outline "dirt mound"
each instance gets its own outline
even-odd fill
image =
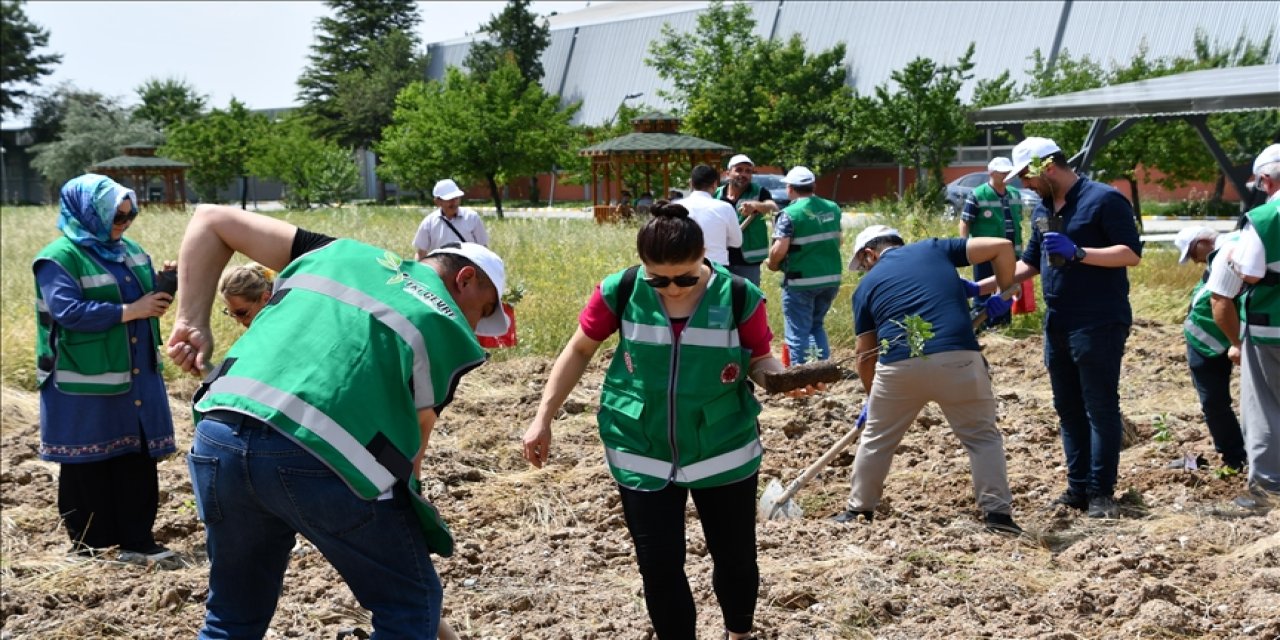
[[[995,637],[1042,638],[1147,637],[1276,638],[1280,633],[1280,514],[1242,511],[1229,502],[1243,487],[1243,478],[1165,469],[1167,462],[1189,451],[1219,462],[1201,422],[1177,326],[1138,323],[1130,337],[1120,400],[1134,440],[1122,454],[1119,487],[1124,518],[1101,523],[1046,504],[1064,488],[1065,473],[1040,338],[983,337],[995,382],[1017,518],[1030,535],[1016,540],[983,532],[974,506],[966,455],[936,407],[927,407],[899,450],[877,521],[869,526],[842,526],[825,519],[842,508],[847,495],[852,447],[798,494],[805,518],[759,525],[761,592],[756,622],[765,638],[870,638]],[[425,467],[430,495],[453,526],[459,552],[436,563],[446,587],[446,616],[466,638],[649,638],[641,589],[616,492],[604,467],[593,418],[605,361],[598,357],[557,422],[550,467],[532,472],[519,455],[518,440],[535,410],[550,361],[525,358],[483,367],[466,378],[458,399],[441,417]],[[57,466],[38,460],[38,400],[33,394],[4,389],[0,474],[3,556],[0,608],[4,638],[192,638],[202,621],[207,570],[185,462],[178,456],[161,463],[162,505],[157,528],[161,542],[182,553],[190,566],[175,569],[145,568],[104,561],[68,561],[55,507]],[[767,453],[761,479],[791,480],[850,428],[862,398],[858,383],[847,381],[809,399],[766,398],[761,423]],[[299,544],[269,637],[330,638],[342,627],[370,628],[367,615],[319,553]],[[719,637],[720,620],[711,589],[710,558],[691,506],[687,572],[699,602],[701,637]],[[192,430],[186,403],[195,383],[172,389],[181,450],[187,448]]]

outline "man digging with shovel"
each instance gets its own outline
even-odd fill
[[[955,267],[991,261],[1001,291],[1012,285],[1015,260],[1010,240],[999,238],[929,239],[906,246],[896,229],[874,224],[857,235],[851,268],[866,271],[853,296],[858,374],[869,396],[863,408],[866,421],[854,463],[852,489],[846,510],[833,518],[837,522],[872,521],[893,456],[907,430],[927,402],[937,402],[969,455],[977,502],[989,531],[1016,534],[1023,532],[1011,517],[1011,493],[1008,485],[1002,436],[996,425],[996,406],[987,365],[979,350],[966,300],[973,288],[957,278]],[[918,356],[909,350],[904,319],[916,315],[931,324],[933,334]],[[1009,302],[1001,296],[991,296],[985,303],[988,316],[996,319],[1009,312]],[[881,344],[889,345],[881,354]]]

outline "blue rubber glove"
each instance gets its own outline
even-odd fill
[[[855,428],[859,429],[865,426],[868,417],[869,403],[869,397],[864,403],[858,418],[855,423]]]
[[[987,313],[987,322],[991,323],[1003,317],[1009,313],[1011,308],[1011,302],[997,295],[993,295],[986,300],[985,305],[985,309]]]
[[[962,285],[963,285],[966,297],[969,298],[977,297],[980,293],[980,287],[976,282],[961,278]]]
[[[1042,248],[1047,254],[1059,256],[1068,262],[1076,261],[1077,246],[1069,237],[1064,234],[1057,232],[1046,232],[1043,237]]]

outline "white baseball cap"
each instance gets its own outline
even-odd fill
[[[1002,157],[995,157],[988,163],[987,168],[988,172],[993,172],[1008,173],[1013,168],[1013,164],[1008,158]]]
[[[797,186],[810,186],[814,184],[815,180],[815,176],[808,168],[801,166],[796,166],[791,169],[782,180],[786,184]]]
[[[505,269],[502,259],[495,253],[483,245],[466,242],[446,246],[431,252],[428,256],[444,253],[455,254],[468,259],[489,278],[497,290],[500,303],[501,295],[506,291],[505,282]],[[493,312],[481,319],[477,324],[475,331],[476,335],[495,337],[505,335],[509,329],[510,321],[502,305],[498,304]]]
[[[748,164],[754,166],[754,162],[749,157],[744,154],[738,154],[731,157],[727,165],[727,167],[731,168],[739,164]]]
[[[450,200],[461,197],[465,194],[452,179],[444,179],[437,182],[434,187],[432,192],[434,197],[444,200]]]
[[[1202,226],[1192,226],[1180,230],[1175,237],[1174,242],[1180,253],[1179,260],[1179,264],[1187,262],[1190,258],[1190,251],[1196,242],[1203,239],[1213,239],[1218,235],[1216,231],[1208,227]]]
[[[1012,151],[1012,165],[1009,170],[1010,174],[1017,176],[1036,158],[1043,159],[1061,151],[1060,147],[1051,139],[1038,137],[1029,137],[1016,145]]]
[[[849,270],[858,270],[859,255],[866,249],[868,244],[877,239],[885,237],[896,237],[901,238],[900,233],[894,228],[884,225],[871,225],[860,232],[855,238],[854,247],[855,247],[853,256],[848,264]]]
[[[1264,149],[1255,160],[1252,169],[1252,173],[1253,179],[1246,185],[1253,189],[1258,177],[1262,175],[1265,168],[1269,165],[1280,162],[1280,143],[1273,144]]]

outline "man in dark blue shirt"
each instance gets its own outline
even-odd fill
[[[1115,188],[1075,175],[1058,145],[1047,138],[1028,137],[1014,148],[1012,175],[1021,176],[1023,184],[1043,197],[1032,217],[1033,234],[1015,271],[1016,283],[1040,274],[1047,309],[1044,317],[1045,355],[1068,468],[1068,488],[1054,503],[1083,511],[1096,518],[1116,518],[1120,511],[1113,498],[1117,478],[1122,432],[1118,387],[1123,352],[1132,321],[1126,269],[1140,263],[1141,247],[1132,206]],[[990,277],[981,283],[983,292],[995,290]]]
[[[1011,285],[1015,259],[1010,241],[1002,238],[931,239],[905,246],[896,230],[876,224],[858,235],[850,267],[870,272],[859,282],[853,301],[859,376],[869,396],[864,408],[865,429],[855,458],[851,493],[845,511],[834,518],[840,523],[873,518],[897,446],[925,404],[934,400],[942,409],[952,429],[968,451],[977,502],[989,530],[1016,534],[1022,531],[1011,518],[1011,493],[1008,485],[1002,436],[996,425],[996,405],[989,374],[970,322],[966,287],[956,273],[956,267],[991,261],[1000,284]],[[913,348],[909,328],[915,316],[928,323],[933,335]],[[993,295],[986,304],[991,317],[1000,317],[1009,311],[1009,302]]]

